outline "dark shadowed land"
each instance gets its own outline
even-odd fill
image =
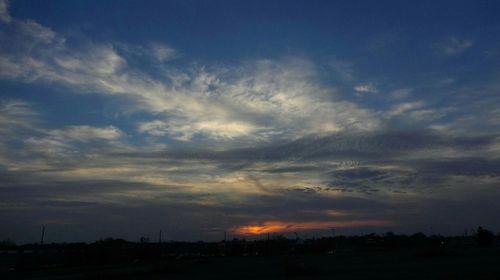
[[[500,236],[495,236],[489,231],[480,229],[474,235],[453,237],[433,236],[428,237],[420,233],[409,236],[390,233],[382,235],[372,234],[361,236],[341,236],[313,239],[288,239],[282,236],[273,236],[269,239],[249,241],[242,239],[235,239],[224,242],[164,242],[160,243],[140,242],[131,242],[120,239],[105,239],[93,243],[49,244],[29,244],[20,246],[7,242],[2,242],[0,262],[0,279],[500,279]]]

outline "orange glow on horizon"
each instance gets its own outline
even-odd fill
[[[364,226],[382,226],[390,224],[392,222],[385,220],[349,220],[347,221],[319,221],[297,222],[269,221],[262,223],[242,226],[233,228],[232,231],[234,234],[247,235],[256,235],[268,233],[283,232],[292,232],[296,231],[320,229],[337,228],[344,228]]]

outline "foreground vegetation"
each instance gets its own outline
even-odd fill
[[[383,235],[341,236],[312,239],[288,239],[278,235],[270,239],[249,241],[241,239],[217,242],[164,242],[160,243],[140,242],[131,242],[120,239],[105,239],[93,243],[49,244],[44,245],[30,244],[19,246],[5,242],[0,246],[0,278],[5,279],[235,279],[423,279],[500,279],[500,237],[481,229],[473,236],[448,237],[417,234],[410,236],[388,233]]]

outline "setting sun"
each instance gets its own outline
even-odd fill
[[[259,224],[255,224],[242,226],[233,228],[232,232],[236,234],[247,235],[256,235],[268,233],[285,232],[290,232],[306,230],[337,228],[345,228],[365,226],[382,226],[390,224],[390,221],[384,220],[350,220],[346,221],[311,221],[303,222],[305,221],[294,222],[274,221],[270,221]]]

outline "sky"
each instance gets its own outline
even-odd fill
[[[165,240],[222,240],[225,230],[230,237],[258,238],[268,233],[309,235],[360,234],[375,232],[461,234],[479,226],[500,232],[500,47],[500,2],[490,1],[61,1],[0,0],[0,235],[20,243],[38,242],[42,225],[46,227],[46,242],[90,241],[111,236],[135,241],[144,236],[154,239],[161,229]]]

